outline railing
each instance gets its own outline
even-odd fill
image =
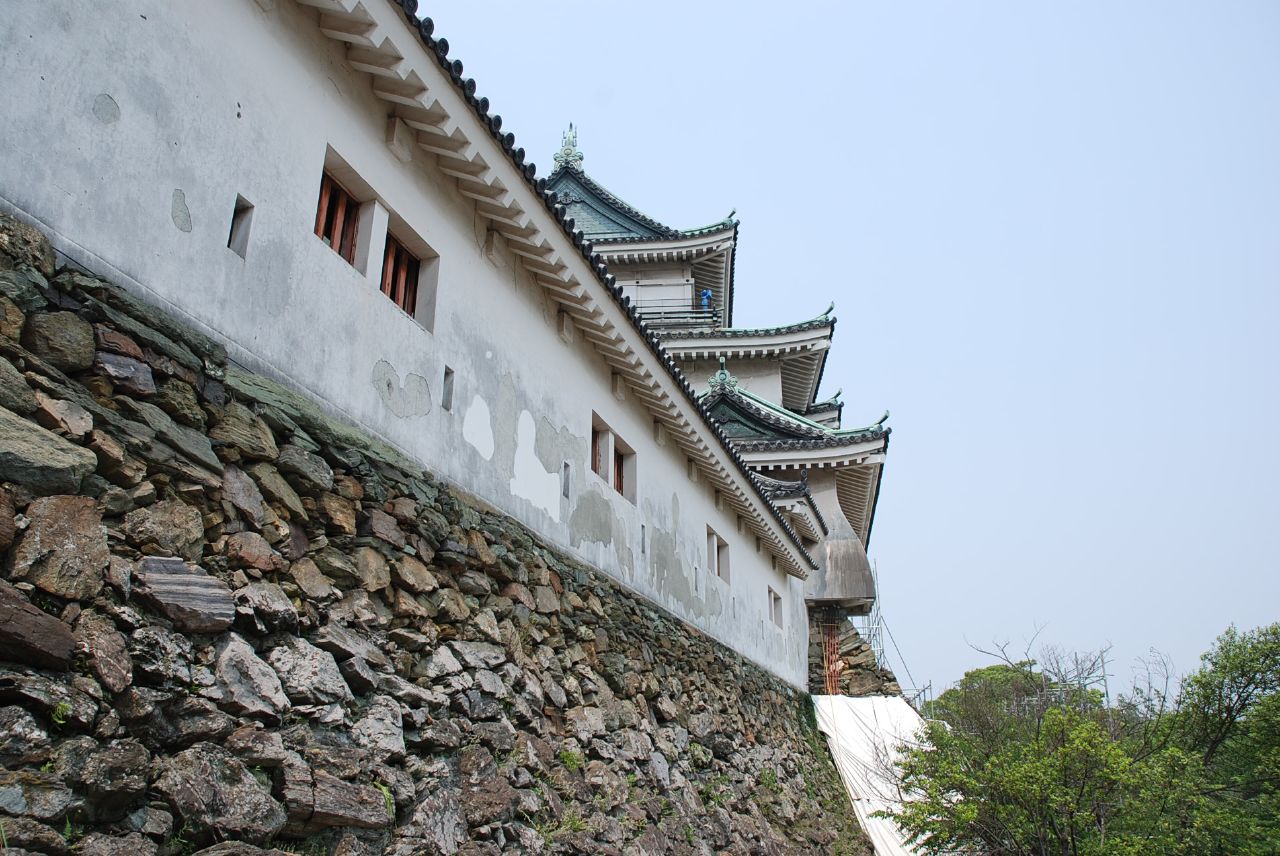
[[[632,304],[640,316],[650,324],[664,326],[715,326],[718,322],[720,314],[718,307],[710,303],[704,305],[699,301],[688,298],[650,298],[646,299],[633,299]]]

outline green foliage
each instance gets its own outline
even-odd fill
[[[561,750],[558,756],[561,763],[565,768],[571,772],[575,772],[579,770],[583,761],[582,754],[568,750]]]
[[[64,700],[57,703],[51,713],[51,719],[54,725],[60,727],[66,724],[69,715],[71,711],[71,707],[70,703]]]
[[[1185,679],[1172,703],[1163,689],[1148,683],[1110,707],[1088,687],[1061,679],[1062,670],[1042,668],[1032,661],[1011,662],[972,671],[934,703],[920,745],[908,749],[898,767],[907,799],[894,817],[924,853],[978,852],[1000,856],[1276,856],[1280,850],[1280,623],[1243,634],[1230,628],[1204,656],[1200,670]]]
[[[777,774],[775,769],[771,768],[766,768],[760,772],[758,779],[760,785],[767,790],[774,793],[779,793],[781,789],[779,783]]]
[[[394,823],[396,814],[395,803],[394,796],[389,786],[381,780],[373,781],[374,786],[380,790],[383,796],[388,816],[388,823]]]
[[[727,802],[732,793],[728,776],[721,774],[712,777],[702,784],[699,792],[703,802],[709,806],[718,806]]]
[[[62,836],[68,844],[74,844],[80,840],[84,835],[85,831],[83,826],[78,824],[73,824],[69,816],[65,821]]]

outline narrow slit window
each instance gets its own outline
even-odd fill
[[[323,173],[314,233],[350,264],[354,264],[357,231],[360,205],[350,193],[328,174]]]
[[[707,531],[707,566],[711,575],[728,582],[729,578],[729,550],[727,542],[708,526]]]
[[[416,313],[418,284],[420,269],[419,259],[392,235],[387,234],[381,283],[381,291],[399,307],[412,317]]]
[[[243,196],[237,195],[229,232],[227,246],[243,259],[246,258],[250,229],[254,208]]]
[[[444,411],[451,411],[453,402],[454,386],[454,372],[450,367],[446,366],[444,370],[442,385],[441,406]]]
[[[770,587],[768,590],[769,600],[769,612],[771,621],[778,627],[783,627],[782,597]]]
[[[570,499],[571,487],[571,480],[572,470],[570,462],[566,461],[562,463],[561,480],[561,494],[564,499]]]
[[[625,454],[615,445],[613,460],[614,461],[613,474],[613,486],[618,493],[626,495],[625,486]]]

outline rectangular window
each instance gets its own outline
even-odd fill
[[[562,463],[561,480],[561,494],[564,499],[570,499],[571,495],[571,484],[572,466],[570,462],[566,461]]]
[[[454,390],[454,371],[449,367],[445,365],[442,383],[441,408],[446,411],[451,411],[452,407]]]
[[[782,598],[771,586],[768,590],[769,600],[769,613],[771,621],[778,627],[783,627],[783,619]]]
[[[230,228],[227,246],[242,258],[246,258],[248,241],[254,206],[241,196],[237,195]]]
[[[344,188],[325,171],[322,178],[314,233],[350,264],[354,263],[360,203]]]
[[[412,317],[416,313],[419,273],[419,260],[403,244],[390,234],[387,234],[380,291]]]
[[[633,449],[614,433],[607,426],[596,414],[592,414],[592,428],[590,458],[591,470],[633,504],[636,500],[635,487],[635,454]]]
[[[725,581],[729,581],[729,552],[727,542],[712,529],[707,526],[707,566],[710,574]]]

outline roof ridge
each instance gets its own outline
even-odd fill
[[[835,324],[837,319],[830,314],[834,307],[833,305],[823,314],[807,320],[773,327],[741,328],[727,327],[676,329],[659,331],[658,335],[664,339],[684,339],[705,337],[724,338],[738,338],[753,335],[773,335],[815,329]]]
[[[575,178],[593,192],[597,194],[605,201],[633,219],[650,228],[662,233],[659,237],[669,238],[680,237],[680,230],[668,226],[647,215],[623,200],[587,174],[579,165],[570,164],[557,166],[547,178],[548,185],[552,183],[562,175],[566,174]]]

